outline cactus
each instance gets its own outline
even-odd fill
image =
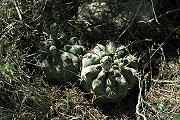
[[[116,102],[121,100],[130,90],[132,88],[136,85],[138,80],[137,67],[137,59],[132,54],[131,56],[129,52],[125,46],[122,46],[116,47],[114,43],[110,42],[105,46],[98,44],[89,53],[85,54],[82,60],[82,65],[81,76],[80,80],[82,85],[84,89],[88,92],[95,98],[95,102],[101,102],[99,103],[108,102]]]
[[[51,35],[50,39],[46,40],[44,43],[43,47],[43,51],[41,54],[40,66],[43,68],[45,75],[46,80],[61,83],[59,84],[64,83],[67,81],[71,82],[75,82],[76,80],[76,75],[78,74],[79,70],[79,64],[80,62],[79,55],[83,55],[85,50],[83,46],[80,45],[79,46],[80,42],[76,37],[73,37],[69,39],[68,38],[66,35],[67,34],[62,33],[60,37],[58,39],[58,34],[57,25],[55,24],[50,25]]]
[[[80,71],[81,64],[82,66],[81,75],[80,81],[85,90],[89,93],[95,98],[95,102],[116,102],[121,100],[136,84],[138,80],[137,63],[137,58],[131,55],[125,46],[120,46],[118,47],[112,42],[107,43],[106,46],[100,45],[102,44],[97,44],[94,49],[93,49],[84,56],[85,51],[84,47],[80,45],[82,43],[75,37],[69,38],[63,33],[58,39],[56,24],[51,25],[51,35],[50,39],[46,40],[44,43],[44,50],[41,55],[40,64],[44,71],[46,76],[46,80],[51,81],[57,82],[61,84],[67,82],[73,82],[77,81],[76,76]],[[82,63],[80,64],[81,61],[79,57],[81,55],[83,55]]]

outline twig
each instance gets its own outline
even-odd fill
[[[144,103],[151,108],[154,113],[158,113],[158,111],[151,105],[149,105],[151,104],[146,101],[144,99],[143,102]]]
[[[146,106],[147,105],[149,108],[150,106],[150,110],[151,109],[153,113],[158,114],[158,112],[151,104],[144,100],[143,99],[143,104],[144,102]],[[160,120],[159,116],[157,115],[156,114],[157,119]]]
[[[161,83],[179,83],[179,81],[168,80],[158,79],[150,79],[154,82]]]
[[[138,81],[139,79],[139,89],[138,102],[136,106],[136,114],[140,116],[145,120],[147,120],[147,119],[144,114],[140,113],[139,109],[140,105],[142,102],[142,92],[141,81],[139,77]]]
[[[152,8],[154,16],[155,21],[159,24],[160,24],[158,20],[157,19],[156,13],[155,13],[153,0],[151,0]]]
[[[130,27],[133,23],[141,7],[144,0],[142,0],[133,18],[131,21],[131,22],[126,28],[119,36],[117,39],[117,42],[121,37]]]
[[[165,12],[167,13],[162,14],[155,18],[148,20],[149,24],[150,23],[155,20],[162,17],[174,12],[180,11],[180,7],[179,9],[175,9]]]
[[[1,37],[0,35],[0,40],[2,40],[8,33],[9,32],[11,31],[16,23],[17,22],[13,22],[13,23],[8,24],[6,28],[0,33]]]
[[[172,34],[174,32],[180,28],[180,26],[176,28],[170,32],[170,33],[166,38],[159,46],[152,54],[150,57],[150,61],[151,59],[160,48],[162,48],[162,47],[165,43],[165,41],[166,43],[168,39]],[[147,65],[151,63],[149,61]]]
[[[147,39],[135,41],[128,44],[126,47],[133,46],[131,45],[136,44],[144,42],[152,42],[152,39],[149,39],[145,38]]]
[[[17,12],[18,14],[18,18],[19,16],[20,21],[22,21],[22,16],[18,7],[15,0],[13,2],[15,6]]]

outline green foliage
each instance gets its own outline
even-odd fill
[[[180,114],[168,113],[170,114],[166,114],[165,117],[168,118],[172,117],[176,120],[180,120]]]
[[[155,107],[156,108],[162,111],[165,107],[165,103],[163,101],[159,100],[158,101]]]
[[[84,56],[82,60],[81,82],[84,89],[90,93],[95,97],[95,101],[98,102],[113,102],[120,101],[129,91],[132,88],[136,85],[137,81],[137,60],[134,56],[130,55],[128,51],[124,46],[116,47],[114,43],[110,42],[105,46],[98,44],[97,44],[93,50],[86,54]]]

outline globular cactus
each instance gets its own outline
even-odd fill
[[[50,39],[46,40],[44,43],[43,50],[41,54],[40,66],[43,68],[45,75],[46,80],[60,83],[71,82],[73,82],[77,80],[76,77],[79,71],[79,67],[80,61],[79,56],[84,54],[85,49],[84,47],[80,45],[80,40],[79,40],[75,37],[73,37],[69,39],[68,38],[65,34],[60,34],[62,35],[58,38],[57,32],[58,33],[56,24],[52,24],[50,28],[51,32],[51,36]]]
[[[105,103],[106,102],[116,102],[121,100],[130,90],[132,88],[137,84],[138,80],[137,63],[137,59],[132,54],[131,56],[129,52],[125,46],[121,46],[117,47],[116,46],[113,42],[110,42],[105,46],[98,44],[88,53],[83,56],[82,63],[81,77],[80,80],[82,85],[84,89],[94,97],[95,102]]]

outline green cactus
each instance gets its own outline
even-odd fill
[[[66,35],[67,34],[62,33],[60,37],[58,39],[58,31],[57,26],[56,24],[52,24],[50,27],[51,33],[50,39],[49,39],[44,42],[43,49],[41,55],[40,65],[44,71],[46,80],[61,83],[70,82],[74,82],[77,80],[76,77],[79,71],[79,66],[80,62],[79,55],[84,55],[84,52],[85,50],[83,46],[79,45],[80,41],[75,37],[73,37],[69,39],[68,38]]]
[[[97,44],[93,50],[88,53],[84,55],[83,59],[82,59],[81,82],[82,85],[87,92],[91,93],[91,95],[95,97],[95,102],[101,102],[99,103],[106,102],[116,102],[121,100],[129,91],[132,88],[137,84],[138,80],[137,64],[137,60],[132,54],[131,56],[129,52],[125,46],[122,46],[116,47],[114,43],[110,42],[105,46],[98,44]]]

